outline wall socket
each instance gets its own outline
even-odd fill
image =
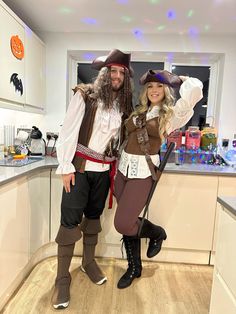
[[[54,139],[52,140],[57,139],[58,139],[59,133],[57,132],[46,132],[46,139],[49,140]]]

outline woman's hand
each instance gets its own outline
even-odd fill
[[[75,177],[74,173],[70,173],[68,174],[64,174],[62,175],[63,185],[67,194],[68,193],[71,191],[71,183],[74,187],[75,183]]]

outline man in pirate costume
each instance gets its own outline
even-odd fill
[[[69,305],[71,276],[69,272],[70,265],[76,241],[80,240],[83,232],[83,253],[81,270],[86,273],[92,282],[99,285],[103,284],[107,279],[100,269],[94,258],[96,245],[98,240],[98,234],[101,230],[100,217],[103,211],[110,186],[113,182],[115,153],[122,140],[123,121],[128,117],[132,110],[132,96],[131,85],[132,69],[130,65],[130,55],[115,49],[106,56],[97,58],[92,62],[92,67],[100,71],[93,84],[79,85],[74,89],[75,93],[70,102],[60,134],[57,149],[57,153],[59,164],[56,173],[62,175],[63,185],[63,190],[61,206],[61,222],[57,236],[55,240],[58,245],[58,254],[57,275],[52,300],[53,307],[57,309],[64,309]]]

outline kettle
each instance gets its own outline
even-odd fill
[[[35,126],[33,126],[30,135],[30,147],[29,145],[30,155],[33,156],[43,156],[45,155],[46,145],[45,141],[42,137],[42,132]]]

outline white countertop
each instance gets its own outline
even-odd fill
[[[188,174],[198,175],[231,176],[236,177],[236,169],[230,166],[221,166],[198,164],[189,164],[177,165],[173,163],[167,163],[164,171],[165,173]],[[56,168],[58,164],[57,158],[51,157],[45,157],[44,159],[30,164],[19,167],[10,167],[0,166],[0,185],[7,183],[11,181],[27,174],[34,171],[37,171],[43,168]]]
[[[0,185],[7,183],[27,174],[31,173],[29,172],[37,171],[44,168],[56,168],[58,164],[57,158],[51,157],[46,157],[41,160],[34,162],[30,164],[19,167],[12,167],[0,166]]]
[[[206,164],[189,164],[177,165],[174,163],[167,163],[167,164],[164,171],[168,173],[168,172],[173,173],[192,174],[205,175],[230,176],[236,176],[236,168],[229,166],[208,165]]]
[[[235,197],[231,196],[219,196],[217,199],[217,200],[221,205],[228,210],[236,217],[236,195]]]

